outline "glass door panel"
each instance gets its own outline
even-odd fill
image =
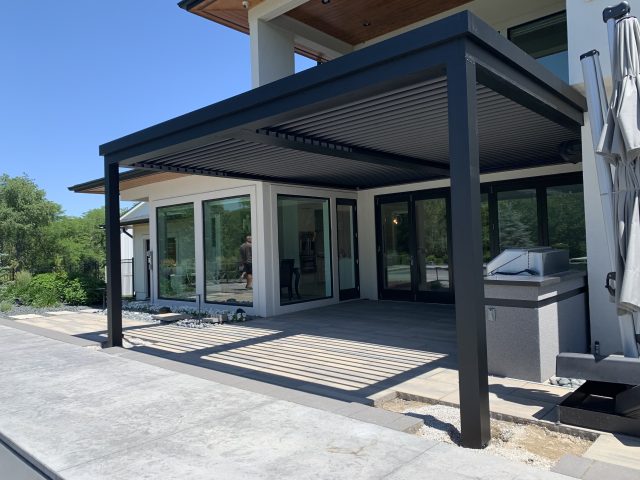
[[[339,284],[340,300],[345,300],[359,297],[358,253],[357,248],[357,235],[356,204],[356,200],[337,199],[337,226]]]
[[[416,283],[418,291],[427,292],[449,292],[451,287],[449,261],[447,202],[445,198],[433,198],[415,201],[416,238],[416,256],[417,260],[416,277]]]
[[[411,292],[412,288],[411,259],[411,223],[409,213],[409,201],[395,201],[380,204],[381,245],[382,277],[382,290],[404,291]]]

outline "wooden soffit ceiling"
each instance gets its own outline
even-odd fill
[[[320,0],[310,0],[300,6],[290,11],[286,15],[307,25],[352,45],[359,44],[470,2],[472,0],[330,0],[327,4]],[[190,12],[243,33],[249,33],[248,12],[242,5],[242,0],[204,0],[189,9]],[[322,60],[322,55],[297,44],[296,52],[310,58]],[[254,7],[264,0],[250,0],[250,7]]]
[[[322,0],[312,0],[288,12],[289,16],[329,35],[353,45],[359,44],[470,2],[472,0],[331,0],[327,3],[322,3]]]

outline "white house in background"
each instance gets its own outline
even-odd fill
[[[147,252],[151,251],[149,233],[149,205],[145,202],[139,202],[121,216],[120,222],[122,226],[121,245],[122,273],[122,287],[123,295],[127,297],[134,297],[138,300],[145,300],[150,298],[151,284],[151,276],[148,267]]]
[[[354,189],[319,185],[287,184],[259,179],[187,175],[183,173],[140,169],[121,174],[121,199],[144,202],[123,217],[123,224],[133,228],[136,297],[171,306],[193,306],[199,302],[211,309],[239,307],[262,317],[333,304],[355,298],[451,303],[455,286],[449,270],[449,179],[409,183],[388,181],[389,185]],[[245,10],[240,1],[184,0],[179,6],[206,19],[251,35],[252,86],[257,87],[294,74],[294,51],[324,63],[466,9],[470,10],[577,90],[584,89],[578,56],[594,48],[601,52],[605,78],[610,82],[607,38],[600,14],[610,0],[451,0],[440,2],[377,2],[374,8],[364,1],[341,2],[294,0],[251,0]],[[608,332],[615,312],[602,285],[606,270],[603,225],[588,124],[578,136],[533,122],[526,147],[517,155],[517,167],[481,174],[485,259],[489,259],[508,246],[552,245],[568,248],[576,268],[588,268],[591,339],[599,341],[602,354],[620,350],[616,336]],[[252,239],[252,289],[246,288],[246,266],[241,264],[240,249],[249,235]],[[102,179],[71,187],[76,192],[102,193]],[[433,132],[433,156],[438,156],[436,137],[443,132]],[[237,155],[242,166],[243,156],[228,145],[229,157]],[[640,0],[631,0],[632,12],[640,12]],[[542,141],[553,144],[555,151],[545,150]],[[429,95],[442,94],[436,84]],[[151,252],[151,269],[147,269],[147,252]]]

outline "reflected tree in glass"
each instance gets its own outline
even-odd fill
[[[176,300],[195,301],[196,289],[194,221],[194,215],[193,204],[184,204],[157,208],[158,269],[159,291],[159,298]]]
[[[241,261],[240,249],[243,244],[247,243],[247,237],[251,237],[251,212],[250,197],[247,195],[236,197],[203,201],[204,233],[205,277],[205,302],[220,303],[245,306],[253,306],[253,291],[247,284],[246,275],[252,273],[252,267],[248,269],[246,265]]]

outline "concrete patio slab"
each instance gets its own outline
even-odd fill
[[[53,311],[45,312],[47,315],[56,316],[72,315],[76,313],[77,312],[72,311],[68,311],[63,310],[59,311]]]
[[[426,478],[424,472],[437,472],[440,479],[459,478],[564,478],[481,453],[471,456],[462,449],[441,446],[430,441],[377,425],[164,369],[131,360],[125,355],[113,355],[68,344],[0,326],[0,364],[3,378],[11,383],[14,396],[0,398],[0,438],[46,472],[68,479],[211,478],[212,472],[219,478],[386,478]],[[33,395],[33,384],[40,388],[39,407],[22,401],[14,408],[16,397]],[[83,386],[91,376],[106,378],[97,391]],[[8,339],[21,345],[21,356],[7,346]],[[358,404],[352,413],[354,417],[368,408]],[[122,385],[114,384],[122,374],[126,380]],[[62,377],[59,381],[46,379],[46,375]],[[502,476],[502,472],[512,472],[511,477]],[[500,472],[500,477],[487,472]],[[425,456],[432,449],[435,455]]]
[[[10,318],[18,320],[22,320],[39,318],[43,318],[43,316],[42,315],[34,314],[22,314],[20,315],[15,315],[9,316]]]
[[[236,324],[219,325],[204,329],[189,329],[173,325],[157,324],[125,319],[125,338],[133,343],[136,351],[175,361],[206,368],[228,376],[226,381],[242,388],[242,378],[263,383],[316,394],[348,402],[376,403],[395,394],[408,398],[431,401],[443,401],[453,405],[459,404],[454,312],[450,306],[413,304],[400,302],[357,301],[334,306]],[[571,390],[522,380],[490,376],[489,381],[491,406],[494,413],[528,421],[550,420],[554,406]],[[85,338],[105,341],[106,316],[78,312],[72,315],[25,320],[20,323]]]

